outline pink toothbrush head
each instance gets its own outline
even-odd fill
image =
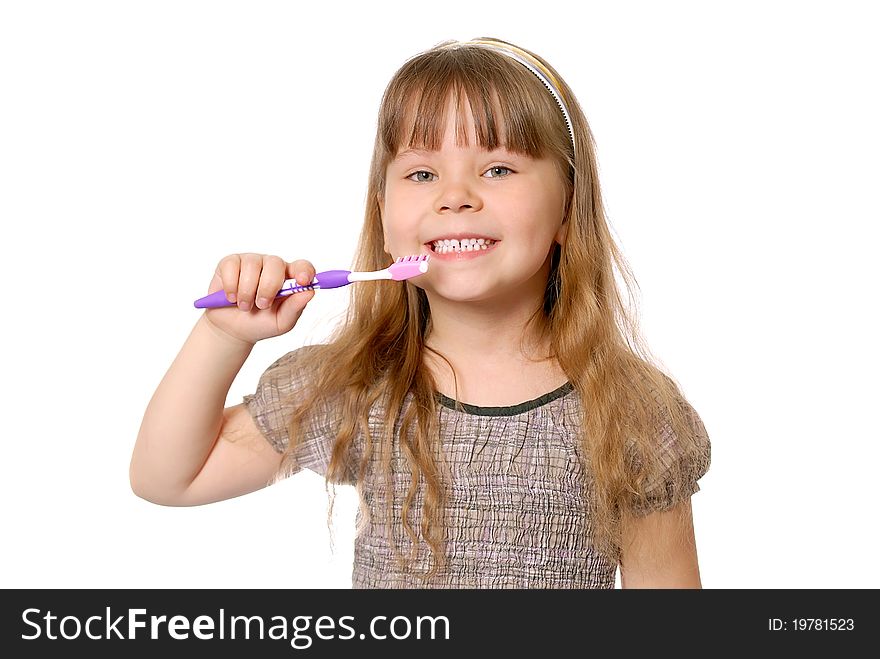
[[[425,254],[400,257],[390,266],[386,269],[391,273],[391,279],[397,281],[401,281],[427,272],[430,255]]]

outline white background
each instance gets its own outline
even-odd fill
[[[216,262],[230,252],[255,251],[311,260],[318,269],[349,268],[362,217],[378,104],[386,83],[406,58],[443,40],[496,35],[546,56],[574,89],[594,131],[609,220],[638,279],[642,326],[650,347],[682,385],[713,439],[713,462],[692,502],[704,588],[880,588],[877,530],[877,236],[880,133],[876,75],[880,52],[868,2],[609,3],[451,2],[438,3],[160,2],[5,2],[0,7],[0,219],[2,223],[2,441],[0,585],[4,587],[350,587],[355,492],[339,489],[331,554],[323,479],[309,471],[246,497],[190,509],[155,506],[132,495],[127,475],[131,452],[148,400],[198,318],[191,302],[206,293]],[[346,290],[319,292],[292,333],[259,343],[229,391],[228,405],[238,404],[270,362],[293,348],[321,341],[348,302]]]

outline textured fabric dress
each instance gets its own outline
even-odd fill
[[[393,559],[392,549],[381,524],[367,523],[355,540],[352,588],[553,588],[614,589],[617,565],[590,547],[590,522],[583,490],[592,480],[582,465],[577,435],[579,400],[570,382],[538,398],[514,406],[484,407],[462,404],[464,411],[456,410],[454,401],[436,391],[442,448],[454,480],[447,495],[446,568],[428,582],[398,570]],[[278,453],[288,446],[288,411],[283,401],[304,375],[297,367],[297,357],[311,346],[304,346],[281,357],[262,374],[255,392],[242,398],[259,429]],[[325,476],[339,419],[333,410],[322,410],[308,418],[303,430],[306,438],[295,455],[295,472],[305,468]],[[687,483],[671,483],[659,478],[649,485],[648,503],[635,509],[638,514],[667,509],[701,489],[696,481],[709,469],[709,439],[697,413],[688,405],[689,413],[702,432],[707,451],[705,460],[689,467]],[[398,549],[408,556],[412,546],[399,520],[402,497],[395,498],[393,531]],[[398,490],[406,493],[411,478],[395,440],[393,462]],[[360,431],[347,461],[346,483],[354,485],[362,449]],[[413,565],[423,574],[430,566],[430,547],[421,540]],[[422,492],[420,488],[409,510],[411,526],[417,530],[421,521]],[[362,491],[368,507],[373,505],[371,480],[378,477],[376,464],[369,466]],[[370,431],[375,440],[381,436],[383,410],[378,406],[370,412]],[[675,460],[674,434],[665,427],[663,439],[667,460]],[[377,519],[384,520],[384,504]],[[358,527],[364,522],[358,510]]]

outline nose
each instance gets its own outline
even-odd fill
[[[447,177],[446,183],[441,186],[435,205],[435,209],[438,213],[470,211],[481,210],[482,202],[479,196],[467,182],[457,177],[453,178]]]

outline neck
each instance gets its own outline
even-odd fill
[[[542,335],[544,319],[536,320],[527,328],[528,320],[542,304],[549,268],[546,272],[508,293],[488,300],[461,302],[442,298],[430,292],[426,292],[431,312],[431,319],[426,342],[427,346],[450,358],[476,364],[477,360],[494,364],[548,359],[549,343]]]

